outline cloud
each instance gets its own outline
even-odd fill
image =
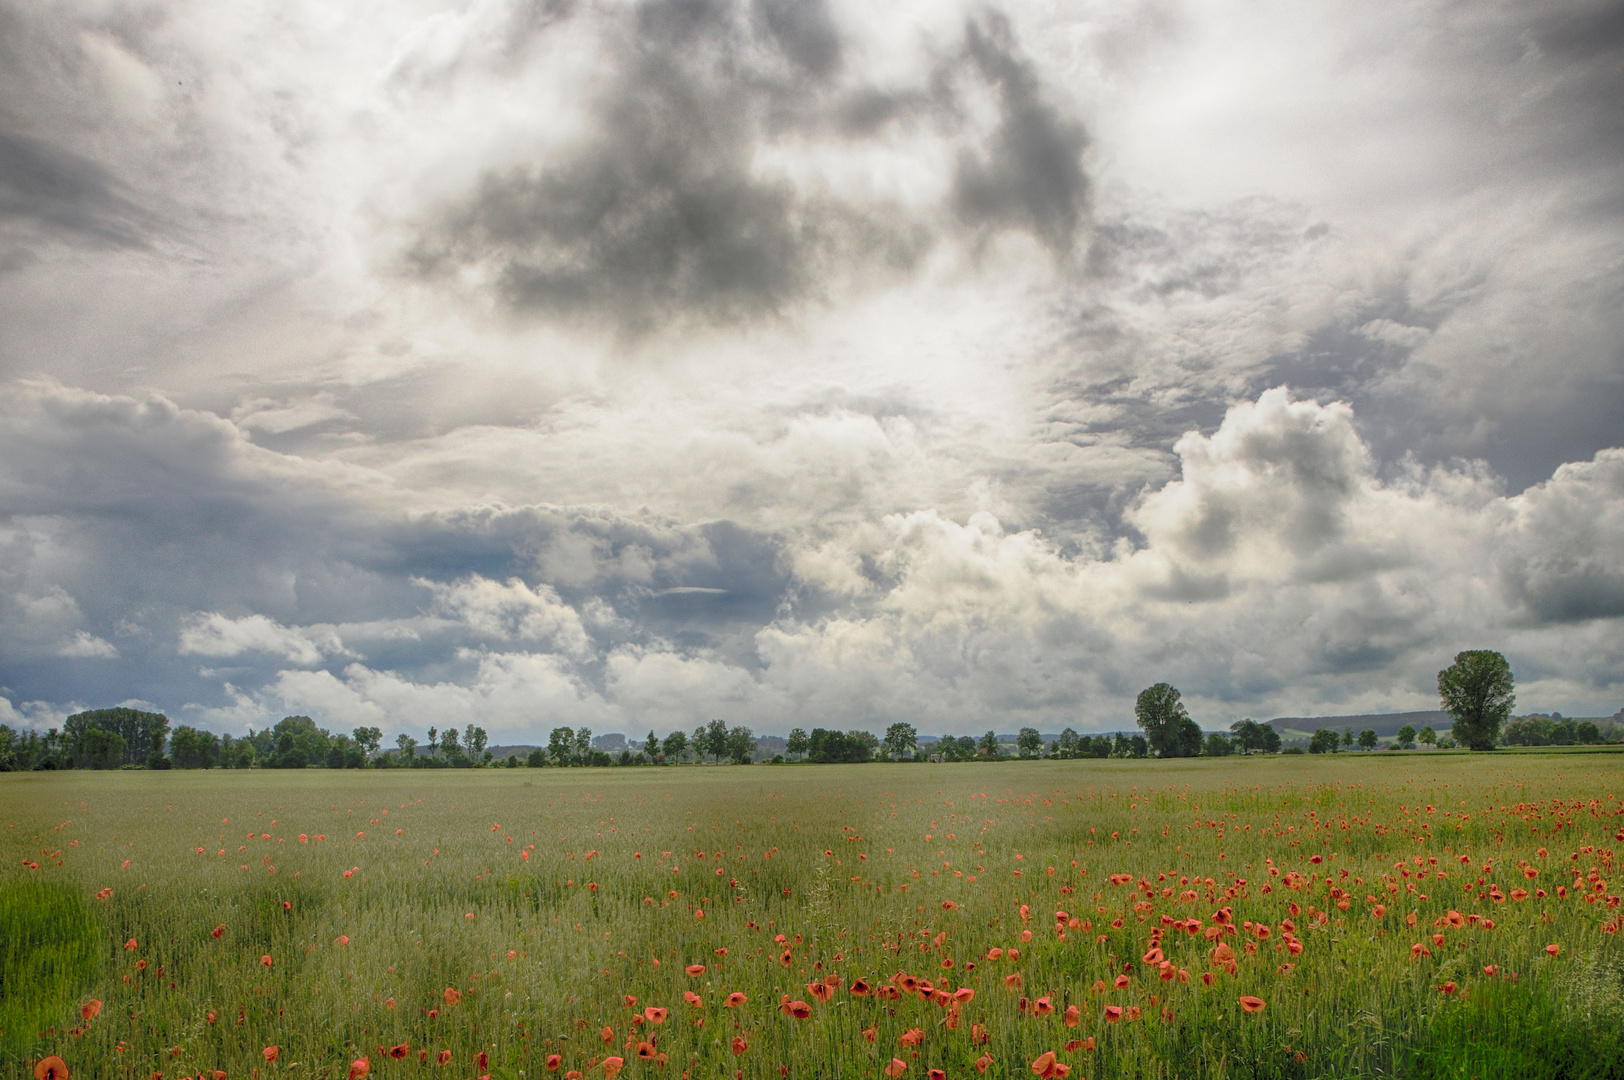
[[[56,655],[67,658],[116,658],[119,654],[117,648],[109,642],[85,631],[80,630],[70,639],[66,639],[57,646]]]
[[[1624,450],[1615,449],[1599,452],[1592,461],[1562,465],[1548,482],[1533,486],[1509,502],[1496,563],[1502,585],[1536,624],[1624,618],[1624,552],[1617,540],[1624,525]]]
[[[593,650],[590,637],[576,611],[562,602],[554,589],[546,584],[534,588],[517,578],[496,582],[476,575],[458,581],[442,584],[419,579],[417,583],[433,592],[435,609],[444,616],[463,622],[479,635],[500,640],[524,640],[550,643],[558,651],[580,660],[590,656]]]
[[[1065,257],[1087,215],[1088,186],[1080,158],[1086,142],[1081,126],[1049,98],[1036,69],[1021,55],[1008,22],[993,14],[964,24],[962,51],[935,58],[918,86],[882,89],[865,83],[843,63],[847,37],[822,2],[646,0],[599,27],[607,71],[590,98],[588,132],[525,161],[487,169],[468,193],[450,201],[425,224],[411,257],[421,272],[437,279],[474,276],[512,309],[572,320],[590,315],[634,336],[673,322],[746,323],[787,314],[805,302],[830,299],[856,282],[906,278],[945,234],[940,207],[832,181],[812,164],[822,155],[858,154],[933,127],[962,148],[951,172],[924,183],[942,189],[951,215],[980,234],[1020,229]],[[991,91],[995,122],[978,126],[969,99]]]
[[[251,615],[236,619],[212,612],[195,614],[182,625],[178,646],[179,654],[218,657],[235,657],[249,651],[273,653],[298,664],[309,665],[317,664],[326,653],[348,653],[337,634],[330,630],[285,627],[262,615]]]

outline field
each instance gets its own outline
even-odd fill
[[[51,1054],[78,1077],[347,1077],[365,1070],[378,1078],[563,1077],[1031,1077],[1624,1077],[1624,958],[1614,852],[1624,844],[1624,756],[1447,754],[1185,761],[1061,761],[987,764],[438,771],[9,774],[1,776],[0,1076],[29,1076]]]

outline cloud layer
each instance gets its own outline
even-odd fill
[[[1428,707],[1435,673],[1460,648],[1501,648],[1514,660],[1525,707],[1608,714],[1624,704],[1624,448],[1624,218],[1617,11],[1591,2],[1269,9],[1238,3],[864,6],[840,0],[480,0],[464,4],[273,6],[0,3],[0,720],[46,724],[75,707],[139,700],[226,731],[304,711],[338,726],[482,722],[497,739],[528,740],[558,722],[642,734],[720,716],[766,731],[911,719],[928,732],[1121,727],[1141,686],[1173,680],[1209,726],[1239,717]]]

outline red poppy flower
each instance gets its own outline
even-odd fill
[[[274,1063],[278,1058],[280,1054],[280,1048],[277,1044],[263,1048],[262,1055],[266,1063]]]
[[[697,977],[703,974],[706,969],[705,965],[696,963],[688,965],[685,969],[685,973],[691,977]]]
[[[1054,1051],[1046,1051],[1031,1063],[1031,1071],[1042,1080],[1050,1080],[1050,1078],[1062,1078],[1068,1076],[1070,1072],[1070,1066],[1058,1062]]]
[[[797,1019],[805,1019],[811,1017],[812,1011],[810,1004],[800,1000],[795,1000],[781,1004],[781,1010],[784,1014]]]
[[[54,1055],[50,1055],[37,1062],[34,1069],[35,1080],[68,1080],[69,1072],[67,1065],[61,1057]]]
[[[989,1054],[984,1053],[979,1058],[975,1060],[974,1064],[979,1074],[984,1074],[993,1061]]]
[[[729,1008],[733,1008],[745,1004],[748,999],[746,995],[741,992],[736,991],[729,994],[724,1001],[724,1007]]]
[[[834,991],[832,987],[820,982],[806,984],[806,988],[811,996],[820,1002],[826,1003],[832,999]]]
[[[222,937],[226,929],[225,924],[220,924],[211,931],[211,936],[216,939],[218,939]]]
[[[398,1060],[403,1059],[409,1054],[409,1042],[403,1042],[389,1048],[388,1052],[390,1056]]]
[[[618,1056],[611,1056],[605,1058],[602,1064],[606,1080],[613,1080],[622,1071],[624,1064],[624,1059]]]
[[[1109,1023],[1116,1023],[1121,1020],[1123,1011],[1121,1006],[1109,1005],[1104,1008],[1105,1020]]]
[[[550,1071],[556,1071],[562,1066],[562,1059],[561,1055],[555,1053],[548,1056],[545,1063],[545,1067]]]
[[[947,1080],[947,1075],[945,1070],[938,1068],[929,1069],[927,1074],[928,1080]]]
[[[884,1067],[883,1071],[886,1076],[895,1080],[899,1077],[906,1071],[907,1067],[906,1063],[897,1058],[893,1058],[889,1064]]]
[[[348,1080],[363,1080],[370,1075],[370,1060],[363,1056],[352,1062],[348,1072]]]
[[[94,1019],[100,1013],[103,1003],[99,1000],[93,999],[85,1003],[81,1008],[81,1018],[87,1021]]]
[[[1037,999],[1033,1004],[1033,1011],[1035,1015],[1043,1016],[1051,1014],[1054,1010],[1051,998],[1046,995]]]
[[[273,964],[273,957],[269,954],[264,954],[260,959],[262,966],[271,967]]]
[[[1076,1027],[1080,1022],[1080,1009],[1075,1005],[1069,1005],[1066,1009],[1063,1015],[1063,1021],[1066,1027]]]
[[[1243,1010],[1249,1013],[1257,1013],[1263,1011],[1266,1006],[1265,1001],[1258,997],[1250,995],[1243,995],[1238,1000]]]
[[[734,1055],[742,1055],[748,1048],[748,1044],[745,1038],[741,1035],[735,1035],[731,1041],[731,1050]]]
[[[643,1015],[650,1023],[658,1025],[664,1023],[668,1016],[668,1009],[661,1007],[648,1006],[643,1011]]]
[[[863,1029],[861,1033],[867,1042],[871,1044],[875,1042],[877,1037],[877,1027],[871,1027]]]
[[[657,1051],[653,1043],[646,1041],[639,1041],[636,1045],[636,1054],[639,1059],[646,1060],[651,1060],[656,1057]]]
[[[852,982],[849,991],[854,997],[865,997],[869,996],[871,992],[871,988],[865,979],[859,977]]]
[[[459,1003],[462,995],[459,991],[451,987],[446,987],[443,992],[443,999],[448,1006],[453,1006]]]
[[[447,1049],[442,1049],[438,1054],[436,1059],[439,1066],[444,1066],[450,1063],[452,1056],[451,1051]]]

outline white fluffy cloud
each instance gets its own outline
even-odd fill
[[[311,665],[318,663],[325,654],[346,652],[341,640],[331,628],[309,627],[290,628],[257,614],[235,619],[216,613],[197,613],[181,627],[178,648],[179,654],[215,657],[236,657],[250,650],[271,653],[298,664]]]

